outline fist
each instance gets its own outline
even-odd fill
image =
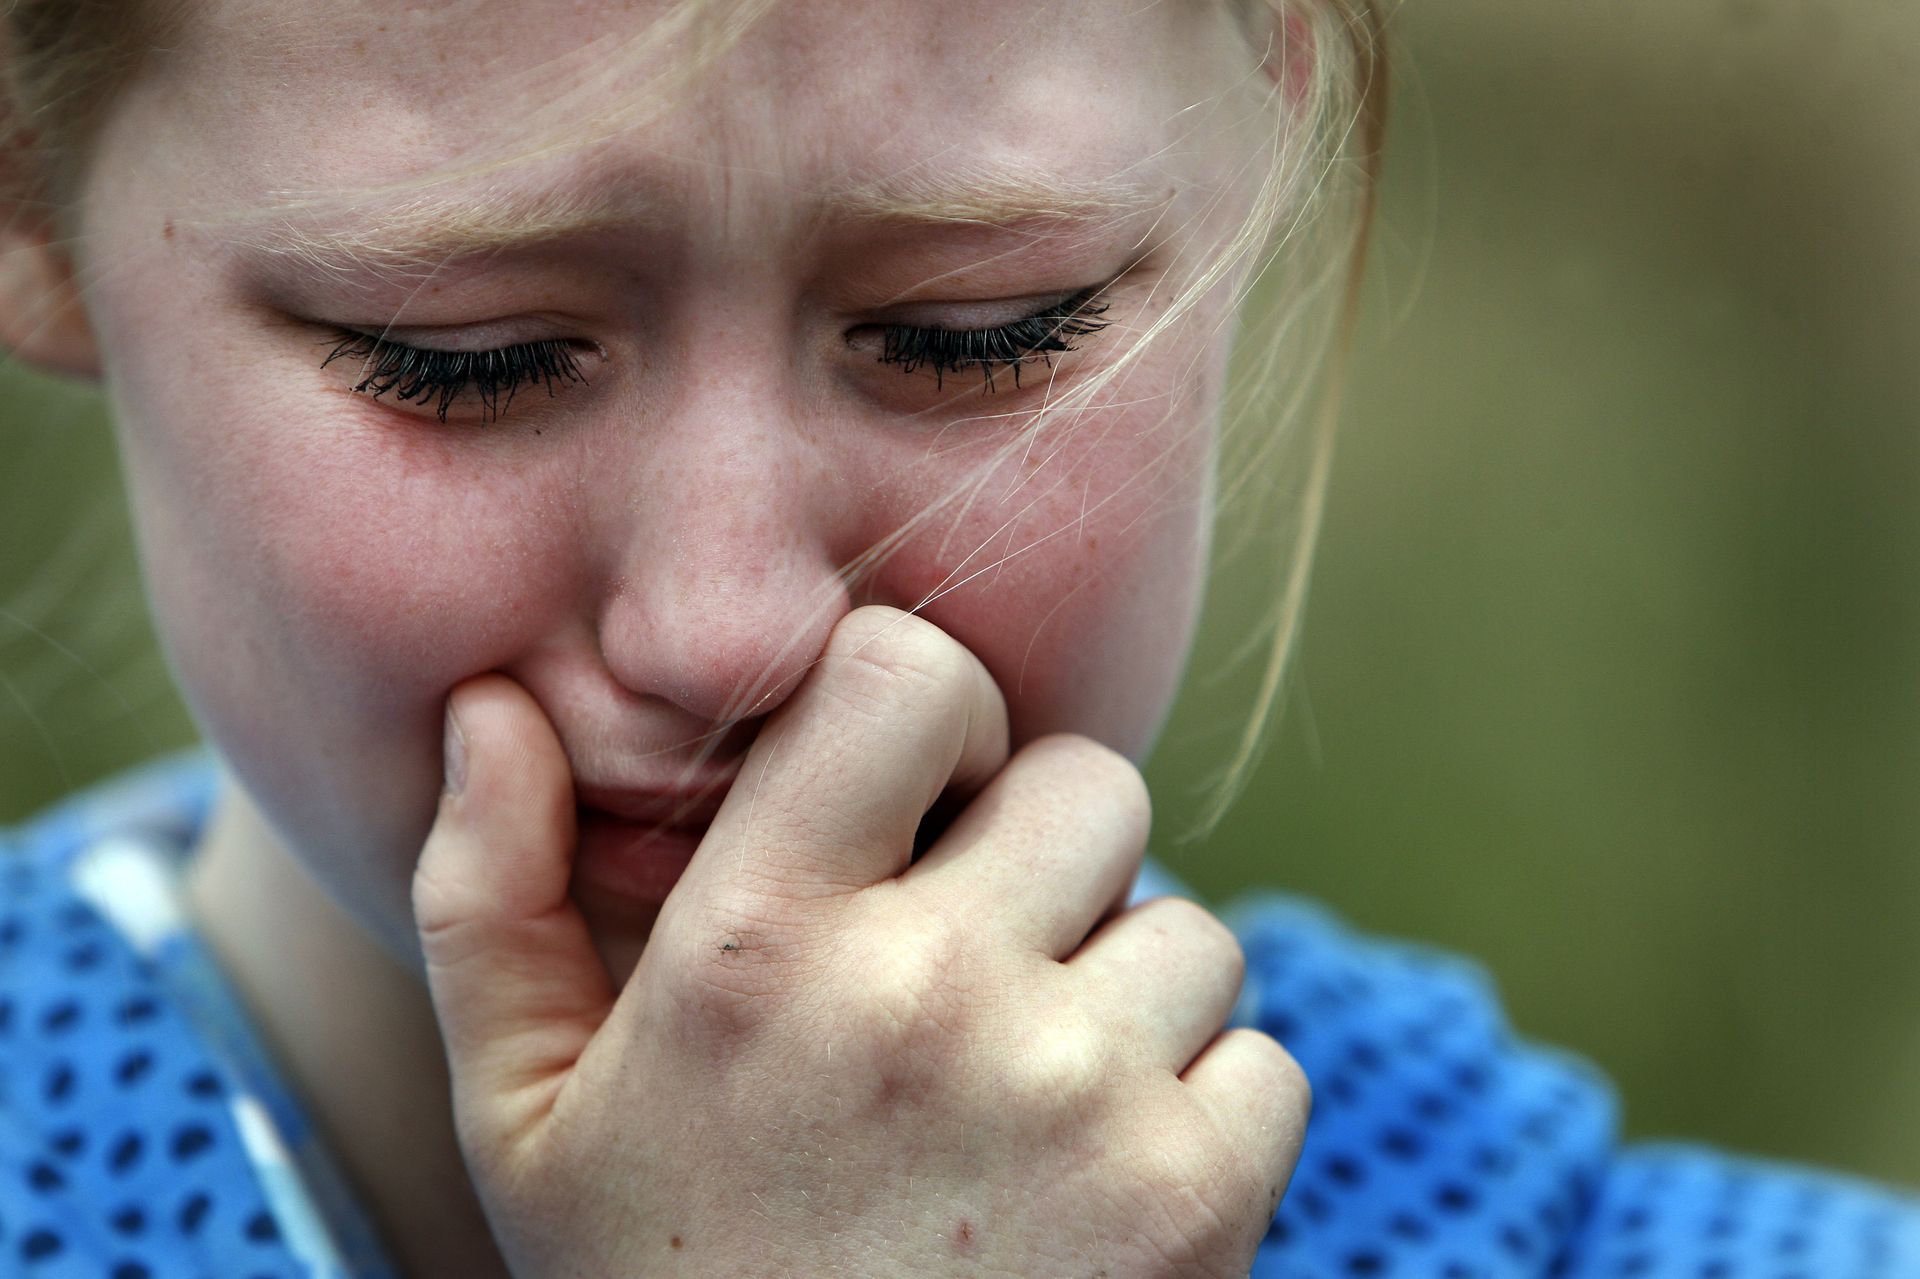
[[[1254,1030],[1221,1031],[1238,994],[1244,963],[1232,934],[1202,907],[1173,897],[1124,906],[1144,853],[1150,815],[1144,785],[1129,761],[1084,737],[1046,736],[1009,755],[1005,701],[979,660],[929,622],[877,606],[849,613],[800,687],[766,722],[625,985],[616,990],[567,891],[574,850],[572,782],[559,741],[529,694],[499,675],[458,687],[450,705],[463,756],[415,873],[414,902],[430,986],[453,1072],[456,1131],[499,1247],[516,1277],[785,1275],[1244,1276],[1297,1158],[1309,1101],[1303,1076],[1279,1044]],[[958,816],[917,859],[915,833],[942,797]]]

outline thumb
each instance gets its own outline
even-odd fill
[[[447,702],[447,788],[413,876],[412,900],[432,998],[446,1045],[463,1141],[510,1142],[538,1121],[614,1002],[613,983],[567,890],[576,839],[573,785],[566,757],[550,724],[530,694],[503,675],[485,675],[457,686]]]

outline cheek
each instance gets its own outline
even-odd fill
[[[195,631],[194,648],[222,653],[222,662],[270,660],[280,680],[325,694],[315,704],[398,710],[510,655],[541,619],[551,617],[578,588],[563,529],[545,518],[541,495],[474,450],[455,450],[412,425],[383,421],[366,410],[290,405],[276,417],[229,423],[199,404],[163,401],[152,430],[134,426],[126,443],[150,534],[146,539],[157,602],[176,627]],[[218,494],[218,501],[195,502],[195,493]]]
[[[201,724],[266,814],[349,909],[389,939],[407,938],[407,855],[425,833],[436,793],[442,698],[450,685],[524,650],[576,592],[578,572],[562,549],[566,531],[545,519],[539,495],[500,478],[479,482],[484,460],[460,456],[413,431],[378,428],[372,414],[328,402],[260,403],[238,409],[159,365],[118,369],[116,400],[143,561],[157,625],[179,682]]]
[[[1014,739],[1019,743],[1053,731],[1083,732],[1137,759],[1149,748],[1178,683],[1198,609],[1208,548],[1211,441],[1208,388],[1197,388],[1172,412],[1106,411],[1062,427],[1062,437],[1049,448],[1046,438],[994,469],[957,511],[912,544],[900,577],[910,604],[930,600],[921,611],[980,656],[1007,696]]]
[[[458,678],[507,659],[535,620],[578,588],[561,550],[568,530],[511,456],[509,436],[473,439],[353,395],[319,367],[325,343],[279,316],[236,306],[217,270],[176,253],[139,253],[129,227],[107,241],[125,267],[110,275],[94,297],[93,317],[111,361],[108,379],[157,620],[196,705],[222,704],[221,723],[244,727],[251,706],[345,724],[371,709],[413,714]],[[225,323],[190,324],[189,316],[224,317]],[[156,315],[174,319],[154,333]]]

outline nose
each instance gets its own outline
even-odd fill
[[[837,570],[845,554],[830,462],[801,434],[773,427],[660,431],[627,488],[627,500],[614,520],[617,567],[603,596],[596,625],[603,660],[612,677],[634,695],[663,699],[705,724],[716,726],[769,713],[791,693],[850,604],[848,588]]]

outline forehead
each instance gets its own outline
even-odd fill
[[[245,157],[244,165],[208,166],[195,181],[204,196],[257,205],[262,192],[319,192],[397,184],[491,152],[573,153],[568,140],[595,136],[619,152],[621,181],[691,218],[800,206],[809,197],[842,193],[907,201],[918,184],[951,202],[955,180],[1048,174],[1038,193],[1131,186],[1143,195],[1202,178],[1196,157],[1227,130],[1223,105],[1252,62],[1219,0],[983,0],[934,6],[888,0],[723,0],[698,5],[557,0],[451,0],[420,6],[352,0],[321,7],[291,0],[205,0],[152,87],[189,120],[175,135],[206,156]]]

